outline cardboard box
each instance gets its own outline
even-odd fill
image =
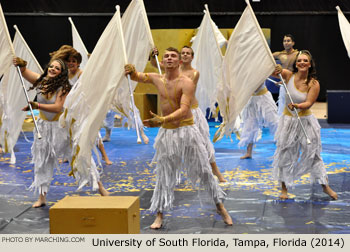
[[[50,233],[53,234],[133,234],[140,233],[140,205],[138,197],[126,196],[110,196],[106,197],[98,196],[67,196],[51,207],[49,211],[50,223]]]

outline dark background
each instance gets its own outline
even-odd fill
[[[350,0],[263,0],[251,3],[261,27],[271,29],[271,52],[283,50],[282,41],[283,35],[289,33],[294,35],[296,42],[295,49],[310,49],[316,63],[317,73],[321,86],[321,90],[318,101],[326,101],[326,90],[350,90],[350,82],[347,73],[350,69],[350,60],[347,54],[340,32],[336,8],[338,4],[349,21],[350,17]],[[125,0],[2,0],[1,3],[12,39],[14,35],[13,25],[16,24],[41,65],[45,65],[49,60],[49,52],[56,50],[63,44],[71,44],[71,27],[67,17],[71,16],[89,52],[93,49],[105,27],[114,13],[117,3],[121,8],[122,13],[131,1]],[[196,28],[200,25],[203,15],[204,4],[207,3],[213,20],[219,28],[234,28],[246,4],[244,0],[157,0],[144,0],[151,28],[155,29]]]

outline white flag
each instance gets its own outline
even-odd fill
[[[2,9],[1,4],[0,5],[0,77],[5,73],[7,72],[11,65],[14,54],[14,50],[11,41],[6,22]]]
[[[336,7],[336,8],[338,12],[338,17],[340,29],[342,35],[343,41],[347,51],[349,58],[350,56],[350,24],[342,12],[339,6]]]
[[[211,111],[215,110],[215,105],[217,93],[217,87],[221,77],[223,56],[219,45],[217,39],[214,28],[215,24],[211,19],[209,10],[207,9],[203,18],[197,34],[192,46],[194,53],[194,58],[192,62],[193,67],[200,72],[200,77],[197,84],[196,95],[199,105],[204,114],[206,114],[206,110],[209,106]]]
[[[220,111],[224,121],[215,135],[215,139],[220,139],[225,135],[230,135],[234,129],[235,120],[256,89],[262,84],[275,68],[275,62],[263,34],[248,0],[246,0],[247,6],[236,26],[229,40],[228,45],[224,59],[223,64],[222,82],[218,92],[218,100]]]
[[[68,95],[64,104],[65,110],[60,119],[61,125],[67,127],[71,135],[73,156],[71,166],[80,188],[88,182],[90,178],[91,154],[98,132],[122,79],[124,79],[125,51],[123,38],[123,34],[120,17],[119,7],[115,14],[105,29],[89,59],[82,74],[74,88]]]
[[[13,148],[16,143],[21,130],[23,122],[27,113],[21,110],[21,109],[27,105],[27,102],[16,67],[11,67],[9,71],[4,75],[3,80],[2,89],[4,96],[4,103],[2,121],[2,125],[0,133],[1,144],[6,152],[12,152]],[[17,26],[13,26],[16,30],[15,36],[13,42],[14,49],[17,56],[27,61],[27,68],[37,73],[43,73],[43,71],[20,32]],[[36,94],[35,90],[30,90],[28,94],[30,100],[33,100]],[[27,91],[32,86],[28,81],[24,80],[25,86]],[[11,160],[11,163],[15,163],[15,160]]]
[[[82,57],[82,61],[80,64],[80,68],[84,69],[85,66],[88,60],[88,52],[77,30],[70,16],[69,18],[68,18],[71,24],[72,34],[73,48],[77,50],[81,55]]]
[[[124,34],[127,58],[128,58],[128,63],[134,64],[138,71],[143,71],[146,66],[151,49],[154,47],[154,44],[143,1],[141,0],[132,0],[124,13],[122,17],[122,23]],[[119,112],[122,112],[125,116],[129,117],[129,122],[131,122],[133,118],[130,118],[130,106],[131,102],[129,85],[127,79],[121,79],[121,83],[119,83],[119,88],[114,99],[113,104]],[[133,92],[136,87],[137,82],[131,80],[131,88]]]

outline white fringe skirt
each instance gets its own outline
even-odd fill
[[[49,121],[43,120],[39,118],[37,121],[38,129],[42,137],[39,140],[35,128],[34,131],[34,140],[33,144],[31,148],[32,156],[32,163],[34,163],[34,181],[29,189],[39,193],[43,194],[48,192],[51,181],[53,177],[54,168],[58,168],[59,164],[58,162],[58,158],[67,159],[69,158],[70,152],[69,138],[67,138],[68,134],[66,133],[66,129],[60,128],[58,121]]]
[[[199,108],[194,108],[196,109],[191,109],[194,118],[194,122],[197,126],[203,138],[203,140],[209,156],[209,161],[210,163],[214,163],[215,161],[215,150],[213,144],[210,139],[209,126],[207,121],[201,109]]]
[[[239,147],[244,147],[251,143],[256,143],[261,137],[261,127],[268,127],[271,134],[275,134],[277,128],[278,122],[277,107],[270,92],[265,93],[265,94],[257,96],[252,96],[246,105],[242,113],[242,118],[243,122],[241,135],[240,137],[240,141],[238,144]]]
[[[175,129],[168,129],[160,128],[157,136],[155,140],[154,147],[156,152],[152,162],[156,162],[156,184],[152,198],[150,210],[160,212],[172,209],[174,200],[174,189],[177,182],[177,178],[182,169],[186,170],[189,179],[193,185],[198,185],[205,188],[209,193],[215,204],[221,203],[225,194],[218,184],[212,173],[208,158],[208,154],[202,137],[196,125],[182,127]]]
[[[315,182],[326,185],[328,184],[328,179],[322,158],[320,154],[322,149],[320,134],[320,126],[314,115],[305,116],[301,116],[301,121],[312,144],[307,144],[306,138],[298,121],[297,117],[285,115],[283,115],[280,119],[277,131],[275,137],[277,147],[274,155],[273,168],[273,172],[274,178],[280,182],[284,182],[287,187],[293,185],[294,181],[305,174],[310,173],[311,177],[311,182]]]

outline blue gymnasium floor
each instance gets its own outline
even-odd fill
[[[146,133],[150,139],[150,145],[137,145],[135,131],[118,128],[113,129],[111,142],[104,144],[109,157],[114,163],[110,166],[104,165],[104,171],[101,178],[105,186],[113,196],[140,196],[141,212],[141,233],[148,234],[180,233],[184,234],[193,233],[277,234],[284,233],[297,234],[301,233],[320,234],[350,234],[350,125],[329,125],[321,120],[323,150],[322,154],[329,176],[330,185],[338,194],[340,200],[334,201],[323,193],[320,185],[310,185],[307,176],[301,177],[294,189],[290,189],[290,199],[283,201],[278,200],[279,187],[271,177],[272,158],[275,148],[272,137],[264,128],[262,138],[253,151],[253,159],[240,161],[239,157],[243,155],[245,149],[238,149],[235,137],[231,140],[227,138],[215,144],[217,164],[229,183],[221,184],[227,195],[225,205],[235,224],[231,227],[226,227],[216,212],[215,206],[207,199],[200,200],[197,191],[192,189],[184,176],[175,193],[175,206],[173,211],[165,213],[164,226],[158,230],[152,230],[148,227],[154,221],[154,215],[148,211],[155,182],[155,175],[150,164],[154,151],[152,146],[158,129],[147,129]],[[66,195],[95,195],[87,188],[81,192],[76,192],[76,186],[73,178],[66,175],[70,169],[65,163],[54,177],[48,196],[48,205],[38,209],[31,208],[32,203],[38,198],[26,189],[31,185],[33,177],[33,166],[30,162],[30,145],[21,134],[15,149],[17,165],[9,165],[9,155],[2,156],[0,160],[0,233],[6,234],[15,233],[35,233],[40,234],[49,233],[49,208]],[[215,134],[217,124],[210,123],[211,136]],[[30,141],[33,137],[31,132],[25,132]]]

